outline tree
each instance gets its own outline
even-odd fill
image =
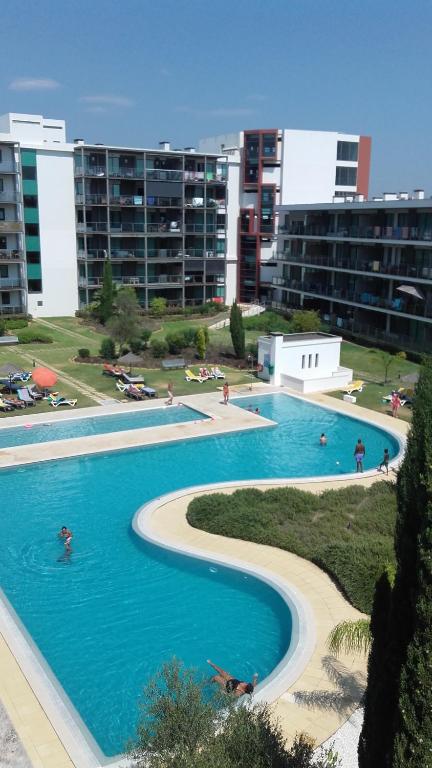
[[[391,368],[395,363],[397,359],[397,356],[386,351],[382,350],[371,349],[369,352],[370,354],[374,354],[378,357],[379,364],[384,374],[384,384],[388,383],[389,377],[389,373]]]
[[[206,347],[206,342],[205,333],[203,328],[198,328],[196,335],[196,347],[198,356],[201,360],[205,359]]]
[[[150,303],[150,310],[153,315],[157,316],[161,316],[165,314],[167,306],[167,299],[163,297],[154,297]]]
[[[320,330],[321,326],[321,320],[318,311],[312,310],[301,310],[294,312],[291,323],[293,332],[315,332]]]
[[[370,627],[371,646],[368,661],[368,681],[364,704],[364,719],[358,747],[359,768],[384,768],[391,750],[393,713],[392,709],[388,707],[388,692],[393,683],[391,677],[391,668],[388,657],[389,645],[389,621],[394,574],[387,568],[376,583]]]
[[[230,316],[230,331],[232,343],[236,357],[240,359],[245,357],[245,333],[243,325],[243,321],[241,311],[235,300],[231,307]]]
[[[391,656],[395,675],[399,682],[395,707],[395,728],[393,748],[392,768],[419,768],[431,764],[432,744],[432,483],[432,359],[427,359],[422,366],[416,392],[411,429],[408,439],[405,459],[399,472],[397,485],[398,511],[396,526],[395,545],[397,565],[390,622],[390,635],[392,639]]]
[[[102,324],[106,324],[113,315],[114,311],[115,287],[112,278],[112,268],[110,259],[106,259],[104,263],[102,287],[98,297],[98,303],[96,309],[96,313]]]
[[[107,360],[112,360],[115,356],[115,342],[110,338],[108,337],[103,339],[101,343],[99,352],[101,357]]]
[[[113,340],[118,342],[121,348],[123,344],[139,337],[139,320],[138,313],[139,305],[135,290],[130,287],[123,287],[117,292],[116,305],[116,314],[108,321],[107,326]]]

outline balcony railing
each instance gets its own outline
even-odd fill
[[[126,260],[131,259],[142,259],[145,257],[145,253],[144,249],[118,249],[114,250],[111,250],[111,258],[114,259]]]
[[[17,165],[13,162],[9,162],[5,161],[4,162],[0,162],[0,174],[5,173],[18,173],[18,169]]]
[[[108,227],[107,222],[87,222],[86,224],[82,223],[76,223],[76,231],[79,233],[87,233],[102,232],[106,232]]]
[[[183,181],[183,170],[167,169],[146,169],[146,180],[171,181]]]
[[[175,197],[153,196],[147,196],[147,207],[161,207],[165,208],[169,207],[178,208],[182,208],[183,202],[181,197]]]
[[[157,233],[161,232],[165,233],[178,234],[181,232],[180,222],[159,222],[155,223],[147,223],[147,233]]]
[[[122,232],[141,233],[145,232],[145,226],[144,222],[129,222],[115,223],[111,222],[110,227],[111,234],[112,233]]]
[[[0,304],[0,315],[18,315],[25,314],[26,310],[24,305],[12,305]]]
[[[87,193],[85,194],[76,194],[75,198],[77,204],[96,205],[106,205],[108,200],[106,194],[93,194]]]
[[[304,226],[302,223],[289,225],[280,225],[279,232],[294,236],[302,237],[306,236],[348,239],[353,238],[357,238],[377,240],[399,240],[432,241],[432,228],[406,227],[374,226],[376,225],[343,227],[334,230],[331,225],[324,225],[312,224]]]
[[[185,229],[186,233],[215,233],[216,229],[214,224],[206,223],[185,223]]]
[[[223,199],[207,198],[207,199],[196,197],[191,198],[185,198],[184,203],[185,207],[190,208],[226,208],[226,201]]]
[[[110,168],[108,172],[109,177],[114,178],[129,178],[144,179],[144,169],[142,168],[139,169],[135,167],[129,167],[127,168],[118,168],[114,170]]]
[[[148,249],[147,254],[148,259],[184,259],[184,251],[180,249]]]
[[[120,285],[129,285],[142,286],[146,285],[146,281],[145,276],[125,276],[119,277],[113,276],[113,283]],[[79,287],[84,287],[93,288],[102,286],[103,282],[103,277],[92,277],[90,276],[86,277],[80,276],[78,279],[78,283]]]
[[[209,284],[224,284],[225,282],[225,276],[222,274],[211,274],[213,275],[208,275],[206,276],[206,280],[205,282]]]
[[[204,280],[204,276],[203,273],[195,273],[191,274],[186,274],[184,278],[185,285],[186,284],[192,284],[190,283],[199,284],[203,284]]]
[[[0,262],[7,261],[20,261],[24,259],[24,255],[23,251],[19,250],[0,250]]]
[[[114,205],[127,206],[140,206],[144,205],[144,199],[142,195],[114,195],[110,194],[110,204]]]
[[[17,192],[4,190],[0,192],[0,202],[5,203],[7,203],[16,204],[20,202],[20,198],[18,194],[16,193]]]
[[[18,289],[25,288],[25,282],[22,278],[18,277],[13,277],[9,278],[0,278],[0,290]]]
[[[148,285],[157,284],[183,284],[183,279],[182,275],[148,275]]]
[[[81,175],[96,177],[106,177],[106,166],[75,166],[75,175],[83,176]]]
[[[349,271],[358,271],[397,277],[406,277],[416,279],[432,279],[432,260],[430,266],[411,264],[413,263],[387,264],[383,263],[378,259],[359,257],[350,258],[349,256],[330,256],[314,254],[312,255],[293,255],[288,252],[276,254],[276,258],[291,263],[306,265],[310,265],[332,269],[345,269]]]
[[[23,222],[15,220],[0,220],[0,233],[6,232],[13,233],[19,233],[23,231]]]

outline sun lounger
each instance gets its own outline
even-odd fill
[[[201,377],[193,373],[193,371],[189,369],[186,369],[185,374],[185,380],[188,382],[194,382],[203,383],[204,379]]]
[[[130,385],[123,383],[125,382],[120,381],[116,381],[116,387],[120,392],[124,393],[128,388]]]
[[[129,385],[124,392],[126,396],[136,400],[143,400],[146,396],[144,392],[136,387],[132,385]]]
[[[155,389],[145,386],[144,386],[140,388],[140,391],[144,393],[148,398],[153,398],[157,397],[157,393]]]
[[[60,396],[55,399],[50,399],[50,405],[56,408],[60,406],[67,405],[73,407],[76,405],[77,401],[76,399],[68,399]]]
[[[126,373],[121,374],[121,379],[127,384],[144,384],[144,380],[143,376],[136,376],[132,377]]]
[[[35,389],[34,385],[31,385],[26,388],[31,397],[35,400],[38,400],[43,399],[43,394]]]
[[[9,396],[4,396],[2,399],[4,403],[5,403],[13,408],[20,408],[22,409],[26,407],[26,403],[22,401],[17,398]]]
[[[357,392],[361,393],[363,391],[363,387],[365,384],[365,382],[361,380],[356,380],[348,384],[345,389],[344,392],[348,394],[354,394],[352,393]]]
[[[0,410],[5,412],[7,411],[11,411],[13,410],[13,406],[4,401],[1,397],[0,400]]]
[[[207,380],[213,378],[214,378],[212,373],[205,367],[201,367],[199,371],[199,376],[205,380]]]
[[[122,376],[125,372],[123,368],[106,363],[104,363],[103,366],[102,374],[104,374],[109,375],[114,377],[118,377]]]
[[[225,379],[225,374],[216,366],[217,367],[212,367],[210,370],[213,377],[217,379]]]
[[[19,388],[17,391],[18,398],[23,402],[24,402],[26,406],[32,406],[36,405],[34,400],[30,395],[27,389],[28,388]]]
[[[23,372],[16,372],[10,379],[14,382],[22,382],[26,383],[31,377],[31,373],[22,371]]]

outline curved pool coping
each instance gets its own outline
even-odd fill
[[[273,702],[295,682],[307,666],[314,649],[316,631],[311,607],[300,591],[286,580],[256,564],[190,546],[180,547],[166,541],[164,536],[150,529],[150,521],[161,506],[193,493],[205,493],[242,487],[308,485],[331,484],[361,483],[379,479],[374,468],[361,473],[348,473],[335,475],[298,478],[268,478],[225,482],[184,488],[152,500],[138,509],[132,520],[133,528],[138,535],[162,547],[247,573],[267,583],[281,595],[291,612],[293,620],[293,636],[296,640],[269,676],[257,686],[255,700]],[[109,759],[103,754],[41,654],[5,596],[0,590],[0,630],[32,693],[66,753],[68,762],[61,762],[62,767],[75,765],[79,768],[96,768],[101,765],[122,766],[126,764],[121,755]],[[254,395],[283,393],[350,416],[356,420],[371,423],[391,435],[399,445],[399,451],[389,466],[396,470],[403,458],[406,437],[386,424],[379,423],[357,411],[350,414],[343,408],[341,401],[324,396],[327,402],[275,388],[262,390]],[[240,391],[234,394],[240,398],[244,393]],[[367,411],[370,416],[377,416],[373,411]],[[225,431],[231,433],[237,430],[232,428]],[[249,391],[244,397],[253,396]]]

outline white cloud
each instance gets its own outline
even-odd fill
[[[244,107],[220,107],[208,109],[198,109],[186,106],[180,106],[176,108],[176,112],[188,113],[197,116],[222,117],[234,117],[249,116],[255,114],[256,110]]]
[[[107,95],[97,94],[99,95],[86,96],[80,97],[79,101],[83,103],[95,106],[118,107],[129,107],[134,104],[133,100],[127,97],[112,95]]]
[[[60,83],[53,79],[47,78],[16,78],[9,83],[8,89],[16,91],[31,91],[50,90],[54,90],[60,87]]]

